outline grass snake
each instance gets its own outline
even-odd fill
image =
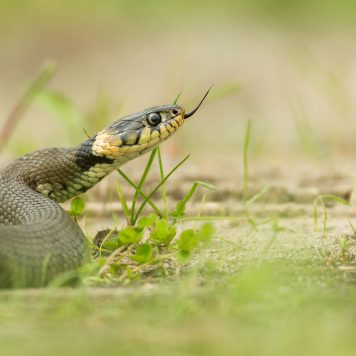
[[[63,272],[75,270],[89,260],[90,249],[84,234],[78,225],[63,209],[59,204],[88,190],[108,174],[126,162],[151,150],[169,137],[198,109],[208,93],[204,97],[196,108],[187,115],[181,106],[173,105],[157,106],[119,119],[75,148],[52,148],[39,150],[19,158],[0,172],[0,287],[33,287],[45,285]]]

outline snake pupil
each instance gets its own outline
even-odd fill
[[[154,126],[159,125],[157,124],[161,123],[161,116],[157,113],[153,113],[149,114],[147,122],[151,125]]]

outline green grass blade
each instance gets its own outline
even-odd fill
[[[248,207],[254,203],[270,190],[270,187],[265,187],[246,202],[246,207]]]
[[[136,222],[142,211],[148,201],[157,191],[170,177],[173,173],[187,161],[190,156],[191,155],[187,155],[184,159],[177,164],[165,177],[151,192],[143,202],[137,212],[135,216],[134,221]]]
[[[51,90],[45,90],[41,92],[39,97],[39,101],[44,108],[56,119],[65,126],[68,133],[71,141],[74,145],[76,143],[77,139],[83,135],[83,128],[86,124],[84,116],[80,110],[73,102],[71,99],[61,93]]]
[[[246,129],[244,142],[243,159],[243,199],[246,204],[247,198],[248,200],[249,186],[249,174],[248,167],[249,169],[248,160],[248,151],[250,142],[251,132],[251,125],[252,127],[251,119],[249,119],[247,123],[247,127]]]
[[[341,204],[349,206],[352,204],[350,202],[344,199],[334,195],[328,194],[324,194],[326,195],[321,195],[317,197],[317,199],[321,199],[325,201],[326,200],[334,201]]]
[[[126,218],[128,225],[130,222],[130,217],[131,215],[128,207],[127,202],[121,188],[121,186],[119,182],[117,182],[116,186],[116,190],[120,201],[123,209],[123,212]]]
[[[136,190],[134,196],[131,209],[131,224],[134,225],[135,221],[135,208],[137,199],[142,187],[145,181],[150,170],[156,154],[157,152],[157,148],[155,148],[151,153],[151,154],[147,163]]]
[[[210,190],[216,190],[216,188],[212,185],[204,182],[198,181],[196,181],[192,186],[189,192],[185,195],[183,199],[179,201],[176,205],[176,208],[170,215],[174,217],[174,222],[178,219],[180,220],[185,214],[186,205],[192,197],[198,187],[200,186]]]
[[[168,218],[168,212],[167,197],[165,184],[163,183],[161,188],[162,192],[162,198],[164,205],[164,215],[162,215],[166,218]],[[157,154],[159,166],[161,181],[164,181],[165,176],[164,175],[164,171],[162,159],[161,152],[160,148],[158,146],[157,153]]]
[[[139,193],[143,199],[147,199],[147,203],[155,210],[156,214],[160,216],[161,218],[163,215],[163,214],[157,206],[144,194],[142,190],[140,190],[136,184],[120,169],[118,167],[117,171],[129,185],[131,185],[135,190],[139,192]],[[129,216],[131,217],[131,212],[129,212]],[[131,221],[130,218],[129,221]]]
[[[177,105],[177,103],[181,95],[181,93],[180,91],[173,102],[173,105]]]

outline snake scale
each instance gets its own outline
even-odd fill
[[[83,265],[90,257],[90,249],[84,234],[76,222],[63,210],[59,204],[88,190],[108,174],[126,162],[151,150],[169,137],[191,116],[197,111],[207,95],[208,91],[195,109],[187,115],[182,107],[175,105],[167,105],[157,106],[119,119],[75,148],[52,148],[39,150],[19,158],[0,172],[0,287],[36,287],[45,285],[62,273],[74,270]]]

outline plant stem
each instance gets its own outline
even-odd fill
[[[135,216],[135,207],[138,196],[144,183],[149,171],[151,167],[155,156],[157,152],[157,148],[155,148],[152,152],[146,165],[143,175],[142,175],[136,190],[134,196],[131,209],[131,225],[134,225],[136,221]]]
[[[248,150],[250,142],[251,130],[251,119],[249,119],[247,123],[247,127],[246,130],[244,143],[243,160],[243,169],[244,167],[243,176],[243,198],[245,204],[248,198],[249,189],[249,185],[248,156]]]
[[[164,218],[168,219],[168,209],[167,200],[166,189],[165,184],[162,184],[162,197],[164,205]],[[164,176],[164,170],[163,165],[160,148],[158,148],[157,155],[158,155],[158,159],[160,172],[161,181],[163,181],[165,177]]]
[[[40,72],[36,78],[22,96],[19,101],[12,110],[7,117],[3,126],[0,131],[0,150],[1,152],[6,145],[19,121],[23,116],[26,111],[39,93],[44,89],[55,73],[56,69],[56,63],[52,61],[47,61],[43,66]]]

